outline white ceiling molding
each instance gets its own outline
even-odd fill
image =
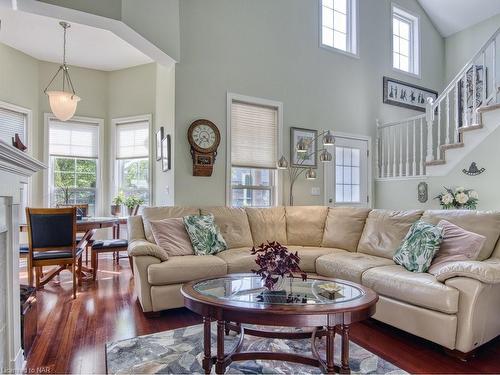
[[[59,20],[63,20],[70,23],[89,26],[95,28],[109,31],[148,57],[153,61],[165,66],[170,66],[177,62],[148,40],[121,21],[67,8],[57,6],[33,0],[0,0],[0,5],[11,9]],[[71,30],[68,37],[71,41]]]
[[[463,30],[500,13],[500,0],[418,0],[418,1],[442,36],[446,37]]]

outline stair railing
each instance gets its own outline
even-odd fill
[[[415,176],[425,176],[426,166],[444,163],[443,157],[445,149],[461,146],[462,140],[462,133],[467,128],[480,125],[480,116],[477,110],[478,108],[498,101],[497,72],[497,40],[500,34],[500,27],[467,63],[435,100],[427,99],[425,114],[393,122],[381,124],[377,121],[377,131],[376,144],[377,156],[376,165],[378,173],[378,178],[403,178]]]

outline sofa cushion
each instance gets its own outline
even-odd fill
[[[436,252],[438,251],[443,238],[443,229],[437,226],[419,220],[411,226],[401,245],[397,249],[393,258],[394,262],[401,265],[411,272],[426,272],[430,265]]]
[[[224,276],[227,272],[227,268],[226,263],[222,259],[215,256],[208,255],[204,256],[188,255],[184,256],[169,257],[169,260],[158,264],[153,264],[149,266],[147,271],[148,275],[148,282],[152,285],[159,285],[178,284],[206,277],[215,276]]]
[[[341,252],[344,250],[324,247],[315,247],[291,246],[287,246],[288,250],[293,253],[297,252],[300,258],[300,262],[299,265],[302,271],[309,273],[317,273],[316,268],[316,261],[319,257],[330,254]]]
[[[484,260],[490,257],[500,236],[500,212],[494,212],[462,210],[426,210],[422,216],[422,220],[423,220],[436,225],[440,220],[445,220],[462,228],[468,231],[476,233],[486,237],[486,240],[477,258],[479,260]]]
[[[244,208],[230,207],[209,207],[207,208],[201,208],[201,214],[204,215],[211,214],[215,217],[215,222],[220,229],[220,231],[227,244],[228,248],[251,247],[253,246],[253,242],[247,215]]]
[[[288,245],[311,246],[320,246],[323,236],[325,222],[328,211],[328,207],[322,206],[288,206],[285,208],[286,214],[286,221],[287,241]]]
[[[218,228],[215,223],[213,215],[209,214],[207,215],[193,215],[185,216],[183,219],[185,227],[196,255],[214,255],[219,252],[227,249],[227,245]]]
[[[272,208],[246,208],[254,245],[258,246],[263,243],[276,241],[283,245],[287,244],[286,224],[285,207],[274,207]]]
[[[144,207],[142,214],[144,229],[145,236],[148,241],[154,243],[155,241],[152,232],[150,224],[150,220],[159,220],[169,218],[181,218],[188,215],[199,215],[199,208],[179,207]]]
[[[169,256],[193,255],[194,251],[192,246],[191,241],[185,228],[184,223],[182,218],[168,218],[170,219],[155,220],[151,220],[150,224],[156,244],[166,251]]]
[[[427,273],[415,273],[408,271],[401,266],[397,265],[388,266],[373,268],[365,272],[362,277],[362,284],[372,289],[383,296],[389,297],[404,302],[418,306],[450,314],[455,314],[458,310],[459,291],[450,287],[438,281],[434,276]]]
[[[366,254],[392,259],[396,250],[399,246],[408,232],[412,224],[419,220],[423,212],[422,210],[400,211],[396,211],[377,209],[373,209],[369,214],[359,242],[357,251]]]
[[[333,207],[329,209],[327,217],[321,246],[326,247],[338,248],[354,252],[356,251],[365,223],[367,217],[371,209],[361,208]]]
[[[335,253],[319,257],[316,261],[316,271],[319,275],[328,277],[337,278],[360,283],[364,272],[372,268],[395,264],[392,260],[384,258],[358,253],[354,253],[340,250]]]
[[[251,247],[244,247],[240,248],[234,248],[220,252],[215,255],[225,261],[227,265],[227,273],[248,273],[252,271],[252,269],[257,269],[258,267],[255,262],[256,255],[251,255]]]

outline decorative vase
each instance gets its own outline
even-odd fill
[[[128,216],[132,216],[132,215],[134,211],[135,207],[127,207],[127,210]]]
[[[278,275],[277,276],[278,280],[273,284],[271,288],[268,288],[269,291],[274,291],[272,292],[284,290],[283,289],[283,286],[285,281],[285,277]]]
[[[121,214],[121,205],[111,205],[111,215],[114,216],[120,216]]]

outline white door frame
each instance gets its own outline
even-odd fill
[[[338,132],[334,132],[334,137],[345,138],[367,142],[368,157],[367,164],[367,183],[368,201],[366,205],[369,209],[373,207],[373,190],[372,167],[372,137],[370,136],[361,135],[349,133]],[[330,170],[334,169],[329,167],[329,163],[323,163],[324,201],[324,205],[328,206],[332,205],[328,202],[328,182],[330,179]],[[335,163],[335,159],[331,162]]]

